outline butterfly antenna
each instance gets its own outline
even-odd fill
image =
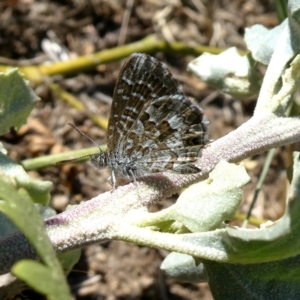
[[[99,148],[101,154],[102,152],[102,151],[99,145],[87,135],[84,133],[78,128],[73,124],[69,122],[67,124],[72,127],[78,132],[82,135],[84,136],[92,142],[95,146]]]
[[[55,163],[55,165],[60,166],[71,163],[81,161],[85,158],[87,158],[91,159],[92,157],[92,155],[84,155],[86,156],[82,156],[77,158],[65,160],[62,160]]]

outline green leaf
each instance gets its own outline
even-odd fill
[[[203,261],[209,280],[209,284],[214,300],[221,300],[244,299],[266,299],[270,300],[285,299],[300,299],[300,257],[299,256],[267,263],[242,265],[240,264],[222,264],[211,261]]]
[[[63,300],[72,299],[69,290],[68,286],[62,282],[62,278],[58,272],[54,269],[48,267],[38,262],[31,260],[21,260],[13,266],[12,271],[17,277],[21,279],[40,293],[45,295],[48,299]]]
[[[11,178],[0,172],[0,210],[13,222],[29,241],[36,251],[40,259],[46,265],[33,261],[23,261],[12,268],[16,275],[29,284],[33,288],[46,295],[51,299],[71,299],[69,295],[69,290],[63,272],[47,234],[42,220],[37,209],[34,205],[27,191],[23,188],[17,188],[16,182]],[[56,298],[57,294],[57,290],[66,298]]]
[[[256,230],[240,228],[238,229],[230,227],[227,228],[227,232],[232,246],[235,250],[235,259],[241,259],[245,262],[265,262],[269,261],[289,258],[300,254],[300,241],[299,237],[300,227],[300,162],[300,153],[294,153],[293,178],[291,184],[289,204],[282,218],[275,222]]]
[[[188,282],[207,282],[207,276],[203,264],[196,265],[195,260],[192,256],[184,254],[173,252],[166,257],[160,267],[161,270],[169,276],[175,279]]]
[[[18,129],[25,123],[28,116],[33,108],[35,104],[39,99],[31,89],[28,85],[28,82],[24,80],[22,76],[19,74],[17,69],[14,69],[4,73],[0,72],[0,135],[7,133],[12,126]]]
[[[24,170],[22,166],[17,164],[10,158],[0,152],[0,172],[4,173],[10,177],[14,179],[18,187],[22,187],[25,188],[34,202],[42,204],[47,204],[50,198],[50,191],[52,187],[52,183],[48,181],[44,181],[36,180],[30,177]]]
[[[300,51],[300,24],[298,16],[300,8],[299,1],[288,1],[288,19],[284,21],[277,27],[269,31],[266,30],[257,25],[246,31],[246,42],[253,52],[252,54],[255,59],[269,64],[262,85],[257,102],[257,104],[254,115],[264,114],[272,112],[278,116],[284,117],[287,104],[291,97],[291,95],[287,95],[281,104],[279,96],[278,92],[285,80],[282,76],[290,63]],[[261,31],[265,31],[265,32],[262,38]],[[254,38],[259,35],[261,40]]]
[[[243,97],[247,97],[251,95],[258,94],[261,83],[261,78],[257,76],[256,72],[252,67],[248,57],[240,55],[235,47],[232,47],[218,55],[213,55],[209,53],[204,53],[200,56],[188,64],[188,69],[205,82],[212,87],[239,98]]]
[[[299,89],[300,85],[300,55],[296,55],[294,59],[291,61],[290,66],[289,68],[286,68],[282,76],[282,85],[280,89],[278,91],[272,98],[270,102],[271,103],[273,104],[271,110],[272,108],[275,112],[276,108],[283,116],[285,112],[290,99],[292,99],[290,96],[297,90]]]
[[[208,277],[211,290],[215,299],[269,299],[300,299],[300,249],[300,241],[299,237],[300,225],[300,153],[295,153],[293,169],[293,179],[291,185],[290,201],[285,214],[280,220],[258,229],[247,229],[228,226],[227,228],[193,236],[187,236],[184,240],[192,243],[195,247],[200,246],[206,248],[212,259],[202,259]],[[193,262],[193,258],[188,259],[177,254],[172,260],[167,257],[167,262],[162,264],[162,269],[171,276],[193,282],[203,280],[201,265],[197,267]]]
[[[4,237],[20,231],[18,229],[10,219],[6,217],[7,216],[0,211],[0,238],[3,237]],[[35,204],[35,206],[44,220],[53,216],[57,214],[56,213],[53,209],[48,206],[44,206],[39,204]]]
[[[293,179],[291,186],[291,192],[290,201],[286,212],[282,218],[272,224],[270,222],[258,229],[239,228],[230,226],[212,231],[190,235],[183,235],[182,241],[191,244],[183,251],[187,253],[191,249],[193,249],[194,257],[204,258],[219,262],[241,264],[253,264],[264,263],[289,258],[300,254],[300,239],[299,239],[300,225],[300,153],[294,153]],[[177,244],[183,249],[179,236]]]
[[[270,30],[261,25],[257,24],[245,30],[245,40],[247,47],[252,53],[254,59],[264,64],[268,65],[274,52],[275,48],[280,48],[280,61],[276,61],[283,66],[290,60],[292,59],[295,54],[299,53],[300,47],[300,34],[299,13],[300,7],[298,1],[289,1],[288,9],[289,9],[288,19],[285,20],[277,26],[271,29]],[[278,42],[281,45],[283,47],[278,47]]]
[[[76,250],[69,251],[65,253],[59,253],[58,256],[60,262],[66,274],[67,274],[71,271],[75,264],[79,261],[81,254],[81,249],[74,249]]]
[[[254,59],[259,62],[263,64],[268,65],[273,54],[275,48],[278,41],[278,38],[285,28],[286,28],[287,24],[286,25],[287,19],[284,22],[272,29],[268,29],[262,25],[256,24],[249,28],[245,28],[245,40],[247,47],[251,52]]]
[[[244,168],[243,164],[238,165],[230,164],[225,161],[220,161],[214,170],[209,174],[209,178],[205,181],[193,185],[186,189],[180,196],[173,208],[175,209],[174,215],[176,220],[180,222],[192,232],[197,232],[213,230],[221,227],[222,222],[226,220],[232,220],[242,200],[242,188],[250,179]]]
[[[209,178],[206,180],[188,187],[180,196],[176,204],[160,212],[150,214],[136,223],[140,226],[157,226],[164,231],[177,232],[177,233],[186,231],[193,232],[202,232],[220,228],[223,221],[232,219],[242,200],[242,188],[250,179],[245,170],[243,164],[239,165],[231,164],[225,161],[220,161],[214,170],[209,174]]]
[[[17,189],[16,185],[11,178],[8,177],[3,174],[0,174],[0,199],[3,199],[0,203],[0,208],[10,220],[12,220],[17,227],[21,230],[32,245],[33,245],[41,259],[47,264],[49,257],[53,257],[53,250],[46,233],[45,232],[44,223],[39,214],[28,194],[23,188]],[[48,254],[45,248],[47,245],[51,247]]]

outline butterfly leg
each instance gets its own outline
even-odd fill
[[[135,184],[137,184],[136,177],[131,169],[128,171],[128,172],[131,177],[132,177]]]
[[[114,192],[116,188],[116,178],[113,170],[111,174],[111,175],[108,179],[107,181],[109,182],[113,189]]]

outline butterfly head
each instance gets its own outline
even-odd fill
[[[94,166],[99,169],[101,169],[107,167],[107,153],[101,150],[100,153],[94,154],[91,155],[91,161]]]

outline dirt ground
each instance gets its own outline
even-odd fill
[[[53,62],[42,46],[42,41],[48,38],[65,48],[70,58],[89,54],[139,40],[150,34],[169,41],[179,41],[190,46],[201,44],[214,47],[227,48],[233,46],[245,50],[245,45],[243,40],[244,28],[259,23],[271,28],[278,24],[273,0],[234,1],[226,0],[205,1],[197,0],[186,1],[172,0],[161,1],[155,0],[125,1],[81,0],[50,1],[24,0],[8,0],[0,2],[0,64],[18,65],[44,64]],[[99,144],[106,144],[106,130],[96,126],[88,116],[91,111],[108,119],[112,97],[113,89],[123,61],[98,66],[95,70],[73,74],[67,77],[58,75],[45,79],[41,84],[32,86],[41,99],[20,131],[7,134],[2,139],[12,158],[19,162],[25,159],[92,146],[89,141],[67,126],[67,122],[72,122]],[[161,262],[167,255],[166,251],[146,248],[122,242],[115,241],[90,246],[83,249],[81,258],[68,277],[72,291],[77,299],[152,299],[207,299],[212,299],[208,285],[183,283],[166,277],[159,269]],[[154,56],[168,64],[170,70],[181,83],[187,95],[194,98],[204,110],[210,122],[209,130],[210,138],[215,140],[233,130],[250,118],[253,113],[256,97],[242,100],[232,98],[212,89],[185,70],[187,63],[194,58],[187,55],[156,53]],[[59,212],[63,211],[68,204],[76,204],[90,199],[98,194],[111,189],[106,179],[110,176],[107,171],[97,171],[88,163],[59,167],[52,167],[30,172],[33,177],[53,182],[52,199],[51,204]],[[283,214],[285,195],[285,151],[279,148],[253,213],[256,217],[275,220]],[[240,211],[246,213],[253,194],[253,190],[265,159],[265,154],[261,154],[246,161],[246,165],[252,180],[245,188],[245,198]],[[55,83],[79,99],[86,106],[84,111],[73,108],[52,93],[49,87],[49,83]],[[42,299],[36,294],[28,291],[18,296],[24,299]],[[161,209],[172,204],[176,197],[162,201],[156,209]]]

